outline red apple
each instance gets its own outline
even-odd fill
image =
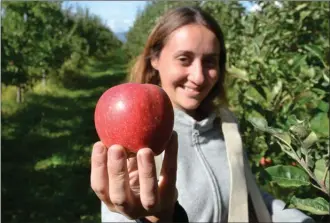
[[[266,166],[266,161],[265,157],[262,157],[259,162],[261,166]]]
[[[123,146],[130,152],[136,153],[139,149],[149,147],[154,153],[154,155],[158,155],[164,151],[166,144],[169,140],[173,131],[174,117],[173,107],[169,98],[165,91],[157,85],[149,84],[125,83],[113,87],[104,92],[99,99],[96,105],[94,116],[94,120],[97,133],[100,139],[107,148],[114,144],[118,144]]]
[[[265,160],[265,161],[267,165],[271,165],[272,163],[271,157],[270,159],[268,156]]]
[[[272,164],[272,162],[271,158],[267,157],[261,157],[260,162],[259,160],[260,165],[264,167],[268,166]]]

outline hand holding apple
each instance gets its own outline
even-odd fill
[[[156,85],[148,84],[127,83],[119,85],[113,87],[104,92],[98,101],[95,110],[94,118],[96,130],[100,139],[106,147],[116,144],[121,145],[131,152],[135,153],[142,148],[151,148],[155,155],[159,155],[163,151],[166,144],[170,138],[173,130],[174,120],[174,114],[171,102],[164,90]]]
[[[177,199],[176,180],[178,143],[176,134],[173,130],[174,120],[174,114],[170,100],[164,91],[159,86],[148,84],[122,84],[109,89],[100,97],[95,110],[95,126],[101,142],[94,144],[91,160],[91,187],[100,199],[110,210],[124,215],[130,219],[136,219],[140,217],[145,217],[152,222],[161,220],[170,221],[175,203]],[[159,155],[165,148],[165,152],[161,170],[161,176],[158,182],[156,174],[155,155]],[[137,154],[133,157],[127,157],[127,151]]]
[[[110,211],[119,213],[130,219],[136,219],[141,217],[145,217],[151,222],[165,221],[168,222],[172,221],[171,217],[173,214],[174,206],[178,195],[176,187],[177,160],[178,144],[176,131],[174,131],[169,142],[166,146],[161,171],[161,177],[157,182],[155,161],[153,153],[150,148],[143,148],[138,151],[137,156],[128,158],[124,147],[117,145],[113,145],[109,149],[101,142],[94,143],[91,161],[91,187],[98,197],[107,207]]]

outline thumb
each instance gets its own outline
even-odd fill
[[[162,166],[161,173],[159,181],[159,185],[165,193],[167,190],[168,192],[175,188],[176,183],[177,167],[178,144],[178,136],[177,134],[174,130],[168,144],[167,143],[167,149],[166,147]]]

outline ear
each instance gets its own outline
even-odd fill
[[[151,59],[151,63],[152,67],[156,70],[158,70],[158,57],[152,57]]]

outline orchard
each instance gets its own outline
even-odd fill
[[[226,87],[231,108],[238,118],[243,141],[252,169],[260,186],[275,197],[283,200],[288,207],[298,208],[319,222],[330,222],[329,161],[330,156],[329,137],[329,65],[330,61],[329,30],[329,2],[271,1],[258,1],[259,9],[248,12],[238,1],[150,1],[138,14],[133,24],[126,34],[127,42],[121,42],[110,28],[105,25],[100,18],[81,8],[64,8],[62,2],[2,1],[1,26],[1,68],[2,174],[2,218],[4,222],[100,222],[100,204],[90,187],[89,176],[91,147],[100,138],[95,128],[94,115],[98,116],[96,106],[103,93],[115,86],[121,86],[126,80],[128,70],[143,47],[150,29],[165,10],[180,5],[199,5],[217,19],[223,29],[227,48]],[[158,113],[150,113],[151,118],[160,119],[163,110],[169,106],[159,89],[157,95],[165,100],[160,104]],[[116,102],[119,109],[130,105],[128,100],[122,103]],[[142,110],[148,108],[148,103],[141,101]],[[137,94],[148,94],[147,90]],[[106,121],[100,119],[98,125]],[[157,126],[149,125],[149,130]],[[163,127],[169,130],[171,126]],[[165,119],[172,120],[172,116]]]

